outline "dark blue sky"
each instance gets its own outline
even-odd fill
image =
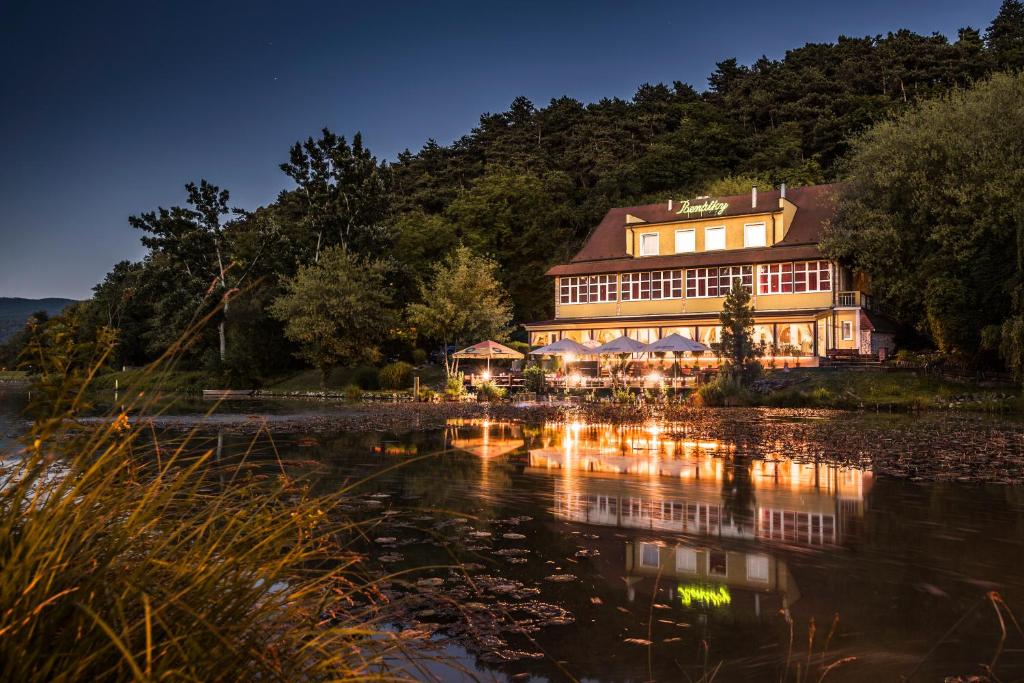
[[[0,0],[0,267],[0,296],[65,296],[83,299],[117,260],[142,256],[137,232],[126,224],[130,214],[183,202],[185,182],[203,177],[231,190],[234,204],[248,209],[269,202],[289,181],[277,168],[292,143],[327,126],[346,136],[359,129],[376,156],[391,159],[404,148],[418,149],[429,136],[445,144],[475,126],[482,111],[503,111],[516,95],[526,95],[539,105],[564,94],[589,102],[607,96],[630,97],[640,83],[683,80],[703,89],[715,62],[732,56],[748,64],[764,53],[773,58],[807,42],[833,41],[838,35],[864,36],[905,27],[923,33],[940,32],[953,37],[961,26],[985,27],[997,11],[999,0],[860,0],[856,2],[735,0],[731,2],[391,2],[216,1],[52,2]]]

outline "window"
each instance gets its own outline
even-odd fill
[[[627,301],[652,300],[676,298],[682,298],[682,270],[660,271],[625,273],[621,276],[621,301]]]
[[[752,582],[767,583],[769,580],[769,558],[764,555],[748,555],[746,558],[746,563],[747,579]]]
[[[854,339],[853,326],[853,321],[841,321],[841,328],[842,340],[846,341],[850,341]]]
[[[595,303],[612,302],[616,301],[616,275],[595,275],[593,276],[582,276],[560,277],[559,282],[559,299],[561,304]]]
[[[828,261],[812,261],[808,262],[783,263],[759,266],[759,275],[758,294],[767,294],[817,292],[831,291],[831,269]]]
[[[675,231],[675,253],[681,253],[696,252],[695,229],[685,229]]]
[[[641,557],[641,566],[648,567],[656,568],[660,566],[660,549],[658,545],[651,543],[640,543]]]
[[[653,256],[659,254],[659,233],[645,233],[640,235],[640,256]]]
[[[726,576],[728,572],[728,568],[727,553],[722,551],[710,551],[708,554],[708,574],[712,576]]]
[[[831,291],[831,271],[828,261],[812,261],[810,262],[798,262],[793,264],[794,270],[794,292],[818,292]]]
[[[783,263],[781,264],[775,264],[763,265],[759,267],[759,275],[758,294],[769,294],[792,293],[793,289],[793,263]]]
[[[705,251],[716,250],[724,250],[726,247],[726,237],[725,226],[721,227],[710,227],[705,229]]]
[[[687,290],[686,294],[688,298],[705,297],[713,297],[718,296],[718,268],[697,268],[687,270]]]
[[[676,550],[676,571],[680,572],[697,573],[697,552],[691,548],[678,547]]]
[[[739,280],[743,286],[749,292],[753,293],[753,270],[752,266],[730,266],[730,267],[719,267],[719,294],[724,297],[732,287],[734,281]]]
[[[738,279],[748,291],[753,292],[753,266],[730,266],[728,267],[688,269],[686,294],[688,298],[696,298],[725,296],[731,288],[733,280]]]
[[[757,223],[755,224],[748,224],[744,225],[744,247],[762,247],[766,245],[766,223]]]

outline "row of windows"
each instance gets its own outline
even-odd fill
[[[683,269],[670,270],[622,273],[620,286],[615,275],[571,276],[559,278],[559,300],[561,304],[616,302],[616,288],[622,301],[636,301],[683,298]],[[757,294],[777,294],[831,291],[831,270],[828,260],[758,265]],[[749,292],[754,293],[754,271],[752,266],[722,266],[724,267],[693,268],[685,270],[685,294],[687,298],[724,297],[736,280]]]
[[[682,297],[682,270],[659,271],[626,273],[622,275],[621,297],[623,301],[656,300]]]
[[[743,241],[743,247],[761,247],[766,246],[766,223],[744,224]],[[704,227],[704,251],[726,250],[726,226]],[[696,251],[696,228],[675,230],[675,253],[690,253]],[[656,232],[640,234],[640,256],[656,256],[660,254],[660,235]]]

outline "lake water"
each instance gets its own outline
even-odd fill
[[[513,422],[451,421],[447,429],[403,434],[374,433],[276,437],[277,449],[296,462],[315,463],[314,476],[324,490],[364,479],[350,512],[366,511],[381,522],[370,531],[369,553],[389,571],[434,567],[407,575],[392,588],[409,603],[410,624],[435,631],[479,678],[606,681],[697,680],[714,672],[714,680],[818,680],[829,662],[855,657],[828,673],[826,680],[894,680],[917,671],[914,680],[940,680],[947,675],[975,673],[996,654],[1001,634],[996,608],[988,594],[994,590],[1018,618],[1024,615],[1024,488],[1010,485],[911,482],[874,475],[869,469],[829,465],[825,443],[819,461],[795,462],[779,452],[754,458],[727,441],[687,439],[684,425],[521,424]],[[1024,677],[1024,638],[1008,623],[1009,632],[994,670],[1003,681]],[[243,448],[249,439],[227,438],[225,449]],[[468,573],[436,567],[470,562]],[[816,627],[809,660],[808,642],[812,620]],[[500,615],[475,618],[485,607]],[[532,633],[515,634],[517,622]],[[450,672],[439,679],[462,680]]]
[[[840,424],[808,433],[791,413],[735,412],[748,424],[774,423],[747,440],[682,423],[612,424],[453,420],[443,429],[397,432],[274,434],[274,447],[287,469],[308,474],[323,492],[360,482],[348,504],[334,513],[369,519],[367,550],[373,568],[402,574],[387,587],[406,615],[395,627],[428,630],[441,653],[455,657],[467,672],[435,667],[425,674],[438,680],[723,681],[826,681],[929,680],[980,672],[994,660],[999,681],[1024,678],[1024,640],[1009,616],[1024,617],[1024,487],[1018,485],[915,481],[876,474],[850,454],[845,433],[862,448],[866,433],[880,428],[879,416],[845,414]],[[991,422],[954,424],[955,416],[885,418],[881,424],[898,444],[892,448],[923,448],[932,434],[934,451],[950,458],[952,434],[975,449],[1020,449],[1019,424],[1008,433],[990,432]],[[0,438],[15,433],[21,397],[0,393]],[[226,434],[211,439],[226,457],[251,449],[252,437]],[[265,438],[255,449],[268,468],[280,466]],[[1001,644],[1000,615],[1008,632]]]

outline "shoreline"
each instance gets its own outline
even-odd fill
[[[1024,478],[1024,420],[959,411],[927,411],[912,415],[826,409],[749,407],[743,408],[700,408],[676,405],[658,409],[600,404],[569,405],[460,403],[405,403],[337,406],[303,413],[259,414],[184,414],[129,418],[133,428],[187,434],[207,435],[212,432],[256,437],[260,434],[326,436],[346,432],[380,432],[398,434],[407,432],[444,429],[449,420],[492,420],[496,422],[517,422],[532,428],[552,423],[590,425],[635,426],[656,424],[662,439],[717,442],[727,447],[721,453],[737,453],[756,459],[791,458],[798,461],[871,469],[874,474],[930,483],[1013,484]]]

